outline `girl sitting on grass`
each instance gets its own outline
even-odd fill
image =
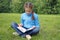
[[[21,24],[18,24],[14,22],[13,21],[12,26],[20,36],[25,37],[29,40],[32,38],[31,35],[35,35],[35,34],[39,33],[40,26],[39,25],[38,16],[33,10],[33,4],[31,2],[27,2],[24,4],[25,14],[24,12],[21,16]],[[20,31],[17,27],[22,27],[28,30],[30,30],[24,33]],[[14,34],[16,34],[15,32]]]

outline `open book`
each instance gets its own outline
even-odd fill
[[[31,29],[26,29],[22,27],[17,27],[20,31],[24,33],[33,29],[29,28]]]
[[[28,30],[22,27],[16,27],[22,32],[24,33]]]

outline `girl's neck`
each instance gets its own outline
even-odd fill
[[[32,13],[27,14],[29,13],[25,13],[29,16],[33,15],[32,14]]]

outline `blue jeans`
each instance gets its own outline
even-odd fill
[[[27,34],[32,35],[39,33],[39,28],[36,27],[35,29],[28,31],[24,33],[20,31],[17,27],[18,27],[18,24],[14,22],[12,22],[11,26],[20,36],[25,37]],[[27,28],[26,27],[26,29],[27,29]]]

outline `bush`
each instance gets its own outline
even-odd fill
[[[35,1],[31,0],[0,0],[0,13],[3,12],[8,12],[19,13],[23,13],[24,11],[24,6],[23,8],[24,3],[28,1],[28,2],[32,2],[34,4],[34,8],[33,9],[36,13],[41,14],[59,14],[60,12],[60,0],[33,0]]]

